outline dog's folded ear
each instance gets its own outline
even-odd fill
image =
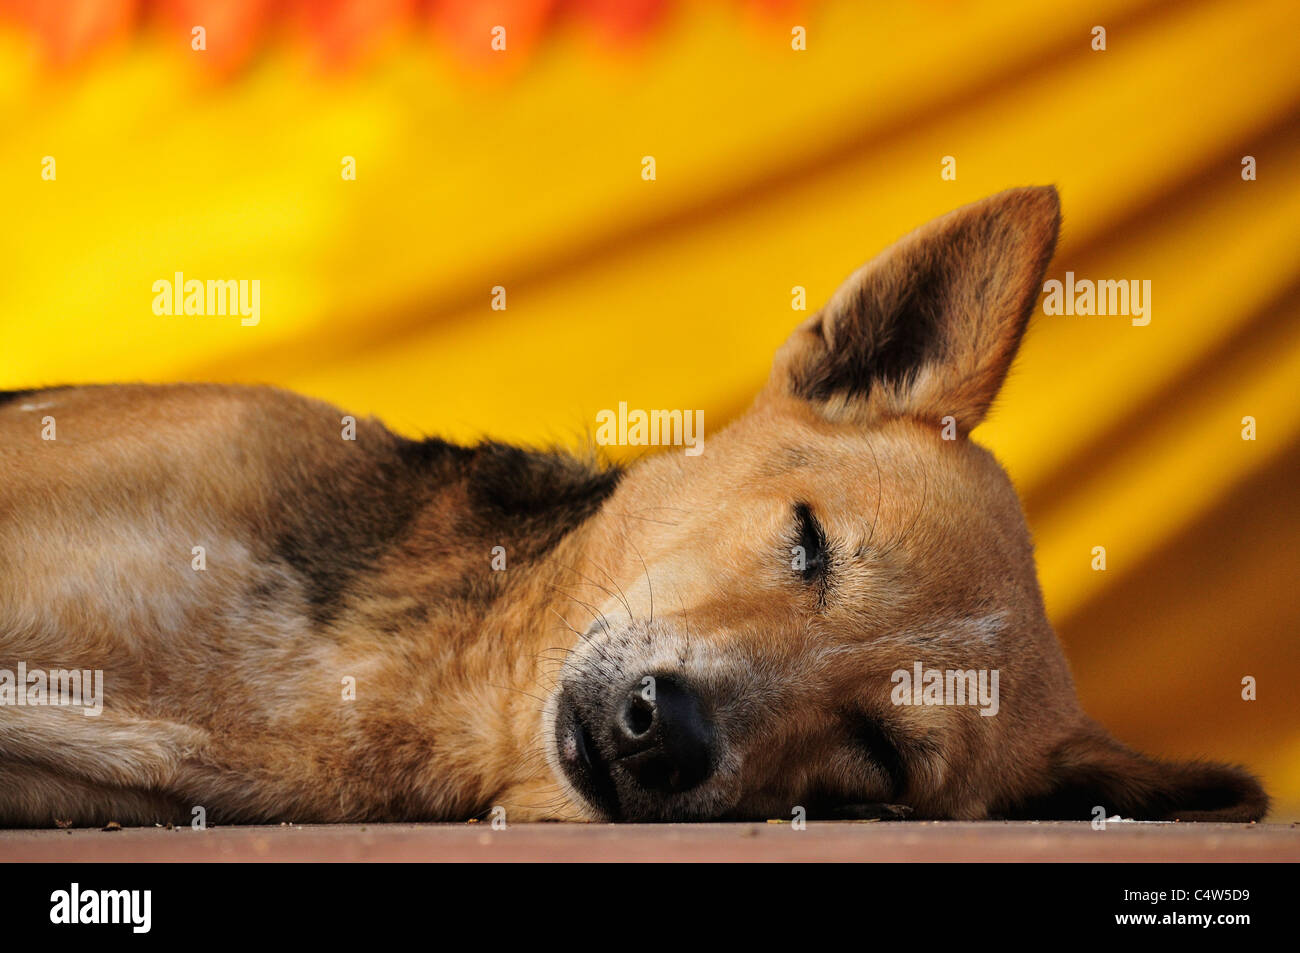
[[[1090,722],[1053,751],[1046,776],[1035,790],[993,810],[999,816],[1014,819],[1060,820],[1092,820],[1100,814],[1141,820],[1249,822],[1261,819],[1268,812],[1269,800],[1258,780],[1243,769],[1223,764],[1200,762],[1167,762],[1147,757],[1120,744],[1094,723]]]
[[[1053,187],[1012,189],[951,212],[901,239],[851,276],[819,313],[798,328],[778,354],[766,395],[786,395],[810,401],[831,419],[864,422],[883,415],[906,415],[939,422],[950,415],[964,434],[981,421],[998,391],[1017,350],[1055,248],[1060,222],[1059,200]]]

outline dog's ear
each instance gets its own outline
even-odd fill
[[[1249,822],[1261,819],[1267,812],[1270,801],[1256,778],[1238,767],[1206,762],[1165,762],[1139,754],[1116,741],[1091,721],[1055,749],[1050,759],[1047,774],[1033,792],[995,810],[996,815],[1016,819],[1059,820],[1094,820],[1099,806],[1107,817],[1117,815],[1138,820]]]
[[[950,415],[964,434],[981,421],[1000,387],[1018,347],[1055,248],[1060,222],[1059,200],[1053,187],[1012,189],[954,211],[909,234],[853,274],[822,309],[794,332],[777,356],[765,395],[787,395],[810,401],[831,419],[865,422],[880,415],[908,415],[938,422]]]

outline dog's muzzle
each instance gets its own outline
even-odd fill
[[[594,694],[567,687],[561,691],[556,708],[555,740],[560,765],[571,784],[603,814],[611,819],[648,819],[669,815],[662,802],[699,786],[712,775],[716,753],[716,733],[707,706],[685,681],[674,675],[646,676],[615,691]]]

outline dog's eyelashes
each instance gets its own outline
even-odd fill
[[[809,583],[825,579],[829,566],[826,533],[807,503],[801,502],[795,505],[796,533],[797,545],[802,556],[802,567],[796,566],[802,579]]]

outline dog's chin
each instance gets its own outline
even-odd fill
[[[601,753],[590,728],[584,720],[579,709],[564,692],[558,692],[551,700],[553,730],[549,742],[553,764],[569,792],[597,820],[614,821],[622,819],[618,790],[612,775],[610,763]]]

